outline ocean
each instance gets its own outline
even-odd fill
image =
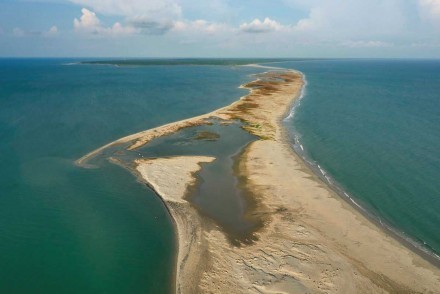
[[[296,148],[321,174],[342,189],[343,198],[347,196],[356,204],[367,210],[368,214],[404,238],[438,258],[440,252],[440,60],[322,60],[279,63],[275,65],[283,67],[294,68],[304,73],[307,83],[303,97],[293,110],[293,115],[285,121],[293,139],[298,139]]]
[[[176,246],[172,221],[161,201],[125,169],[110,163],[104,163],[95,169],[80,168],[74,164],[75,160],[95,149],[121,137],[170,122],[206,113],[235,101],[248,92],[237,87],[253,78],[249,74],[266,71],[260,68],[231,66],[244,60],[213,62],[149,62],[114,65],[78,64],[72,59],[0,59],[0,264],[0,293],[169,293],[172,289]],[[301,155],[374,217],[430,252],[440,253],[440,60],[294,60],[267,64],[300,70],[308,80],[304,95],[285,124]],[[143,151],[165,154],[169,151],[152,147]],[[209,215],[209,203],[199,203],[206,206]]]
[[[123,136],[166,123],[206,113],[235,101],[247,91],[237,87],[250,79],[248,75],[257,70],[251,68],[223,66],[172,66],[124,67],[72,64],[79,60],[49,59],[0,59],[0,293],[169,293],[172,288],[176,247],[173,224],[163,204],[145,185],[140,183],[126,170],[109,162],[98,169],[85,169],[74,165],[75,160],[98,147]]]

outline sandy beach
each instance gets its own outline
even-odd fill
[[[300,73],[293,71],[280,71],[274,70],[256,76],[256,80],[242,86],[250,90],[249,94],[228,106],[204,115],[173,123],[125,137],[102,147],[76,161],[79,166],[87,166],[87,161],[108,147],[124,143],[130,143],[127,148],[132,150],[143,146],[155,138],[171,134],[183,128],[207,123],[207,119],[215,117],[224,121],[241,120],[246,130],[260,138],[249,144],[237,159],[237,172],[256,204],[249,213],[261,219],[264,225],[255,232],[256,241],[238,246],[232,245],[221,228],[208,218],[200,214],[187,198],[188,188],[197,184],[195,177],[200,169],[214,161],[214,157],[194,156],[185,156],[139,160],[135,161],[135,172],[163,199],[175,223],[179,249],[176,264],[176,293],[440,293],[440,270],[373,223],[341,198],[305,165],[303,161],[291,148],[282,125],[282,121],[301,92],[304,82]]]

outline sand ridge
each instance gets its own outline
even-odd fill
[[[304,82],[300,73],[287,70],[276,70],[257,75],[257,80],[242,86],[250,90],[249,94],[232,104],[211,113],[146,131],[121,139],[115,142],[131,142],[130,150],[145,145],[154,138],[172,133],[182,128],[206,123],[207,118],[216,117],[226,120],[239,119],[245,123],[245,129],[261,138],[248,145],[238,160],[240,176],[246,178],[247,189],[251,191],[255,200],[262,204],[259,213],[265,215],[265,225],[256,233],[259,241],[243,246],[232,246],[219,227],[211,224],[184,198],[188,186],[194,182],[194,175],[200,167],[199,163],[211,161],[191,156],[174,163],[168,159],[154,159],[150,162],[161,175],[154,178],[143,169],[145,163],[138,162],[138,169],[145,179],[164,200],[175,222],[179,241],[179,253],[176,280],[176,292],[181,293],[440,293],[440,270],[405,247],[372,223],[344,201],[315,175],[293,151],[287,142],[281,121],[299,95]],[[160,177],[176,177],[190,184],[165,185]],[[89,158],[100,152],[101,148],[80,159],[78,164],[85,164]]]

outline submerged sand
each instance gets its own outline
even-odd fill
[[[247,146],[237,162],[239,176],[245,179],[246,189],[252,193],[253,200],[257,203],[255,212],[264,222],[264,226],[256,232],[257,241],[239,246],[232,245],[221,228],[199,213],[185,197],[188,187],[195,183],[195,175],[200,168],[200,164],[209,164],[214,158],[195,156],[151,159],[136,162],[138,171],[143,178],[163,199],[175,221],[179,243],[176,280],[176,292],[181,293],[389,293],[440,293],[440,270],[397,241],[344,201],[314,174],[292,150],[286,139],[281,121],[299,94],[303,85],[302,75],[293,71],[272,71],[261,75],[255,81],[243,86],[250,89],[250,94],[231,105],[205,115],[167,125],[123,138],[95,151],[79,160],[77,164],[84,164],[103,149],[114,144],[131,142],[130,149],[138,148],[157,137],[172,133],[182,128],[206,123],[207,118],[216,117],[226,120],[240,119],[246,123],[246,129],[261,138]]]

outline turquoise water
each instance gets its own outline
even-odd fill
[[[205,113],[230,103],[247,92],[236,87],[250,79],[247,75],[264,70],[225,66],[164,65],[128,67],[85,65],[67,65],[77,60],[0,59],[0,264],[0,293],[166,293],[171,291],[175,248],[172,223],[164,207],[155,195],[123,168],[104,162],[99,169],[83,169],[74,165],[75,160],[94,149],[123,136],[173,121]],[[440,105],[440,61],[336,60],[313,60],[277,64],[305,72],[308,82],[307,91],[292,120],[285,121],[292,134],[298,136],[308,158],[316,162],[355,199],[381,219],[436,252],[440,252]]]
[[[110,163],[104,164],[98,169],[86,169],[75,166],[74,161],[95,148],[126,135],[166,123],[204,113],[230,103],[247,92],[236,87],[249,79],[248,75],[256,70],[248,68],[201,66],[160,66],[123,68],[111,66],[66,65],[76,60],[0,59],[0,293],[167,293],[172,289],[175,243],[172,223],[164,207],[155,195],[125,170]]]
[[[278,65],[301,70],[306,76],[308,84],[306,88],[305,96],[295,110],[293,118],[286,122],[292,133],[298,136],[308,158],[331,176],[349,195],[383,222],[389,224],[406,237],[410,237],[426,249],[440,254],[440,60],[328,60],[326,61],[307,61],[283,63]]]

